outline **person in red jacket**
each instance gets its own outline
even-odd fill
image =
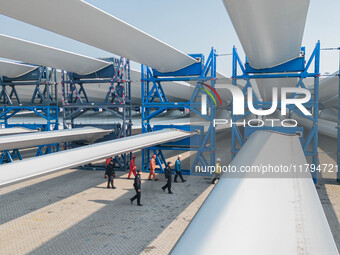
[[[136,155],[133,155],[133,156],[130,162],[130,170],[128,175],[128,179],[130,179],[131,173],[135,174],[133,175],[136,176],[136,170],[135,161]]]
[[[105,168],[106,170],[107,166],[113,158],[111,157],[107,158],[106,157]],[[106,173],[104,176],[105,180],[107,177]]]

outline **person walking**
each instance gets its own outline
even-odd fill
[[[156,164],[156,155],[154,154],[151,159],[150,161],[149,170],[150,168],[150,173],[148,179],[149,180],[151,181],[153,175],[154,180],[157,181],[158,181],[158,180],[155,174]]]
[[[174,182],[177,183],[177,177],[179,176],[182,181],[183,182],[187,181],[183,179],[181,171],[181,155],[179,155],[178,158],[175,163],[175,173]]]
[[[112,189],[116,189],[116,187],[114,185],[114,181],[115,173],[114,169],[113,160],[110,160],[109,164],[106,166],[106,170],[105,175],[108,179],[107,188],[110,188],[110,183],[112,187]]]
[[[214,176],[212,180],[212,184],[215,184],[215,182],[218,178],[219,181],[221,174],[221,168],[220,163],[221,165],[221,159],[219,158],[216,159],[215,171]]]
[[[172,177],[171,176],[172,172],[171,167],[171,162],[168,162],[166,167],[165,170],[165,176],[167,183],[167,184],[162,187],[162,189],[165,193],[165,189],[168,188],[168,192],[169,194],[173,194],[171,190],[171,181]]]
[[[133,205],[133,202],[136,198],[137,200],[137,206],[142,206],[141,202],[140,204],[141,196],[141,179],[140,172],[142,171],[138,170],[137,169],[137,173],[134,180],[134,184],[133,185],[136,192],[136,195],[134,197],[130,198],[131,205],[132,203]]]
[[[111,157],[107,158],[106,157],[105,166],[105,171],[107,166],[109,164],[112,159],[113,161],[113,158]],[[105,173],[104,176],[105,180],[107,177],[107,176]]]
[[[135,177],[136,175],[136,170],[135,161],[136,155],[133,155],[131,160],[130,163],[130,170],[128,175],[128,179],[130,179],[131,174],[133,173]]]

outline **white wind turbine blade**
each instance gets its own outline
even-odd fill
[[[196,60],[152,36],[95,7],[84,1],[78,0],[27,0],[23,1],[19,0],[0,0],[0,13],[13,18],[42,28],[76,40],[93,46],[117,55],[128,58],[142,64],[144,64],[156,69],[161,72],[172,72],[193,64]]]

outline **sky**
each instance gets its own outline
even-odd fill
[[[244,58],[243,50],[223,4],[221,0],[126,0],[122,1],[106,0],[86,0],[91,4],[107,12],[186,53],[203,53],[206,57],[213,46],[219,54],[231,53],[234,44],[237,48],[242,58]],[[306,46],[306,52],[307,58],[314,48],[316,41],[321,40],[321,48],[330,47],[340,47],[340,0],[311,0],[308,12],[303,42],[303,46]],[[0,33],[78,53],[93,57],[110,57],[112,54],[76,41],[4,16],[0,15]],[[327,72],[332,73],[339,69],[339,56],[337,51],[321,51],[321,73]],[[232,56],[219,56],[217,62],[217,70],[230,78],[232,70]],[[132,67],[139,69],[140,64],[134,63]]]

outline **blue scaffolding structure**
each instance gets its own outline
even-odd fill
[[[215,127],[213,124],[215,117],[216,108],[215,101],[216,96],[209,92],[206,88],[214,91],[216,80],[216,52],[213,47],[205,63],[203,54],[191,54],[190,56],[198,60],[198,62],[175,72],[165,73],[161,73],[156,70],[144,65],[141,66],[142,73],[141,82],[142,103],[141,107],[142,115],[142,133],[145,133],[171,127],[188,131],[198,131],[200,133],[184,140],[147,148],[142,151],[142,171],[146,172],[149,171],[149,164],[151,157],[151,153],[156,155],[156,163],[159,168],[155,169],[159,172],[164,172],[164,168],[166,164],[165,158],[162,151],[166,150],[189,151],[197,152],[196,156],[189,169],[183,169],[184,174],[192,174],[196,165],[204,167],[208,167],[215,164]],[[205,119],[210,124],[208,129],[205,133],[204,126],[200,125],[158,125],[152,126],[150,121],[154,118],[165,112],[174,109],[187,110]],[[163,90],[162,83],[170,81],[177,82],[182,81],[187,82],[192,81],[197,82],[189,101],[185,102],[170,102]],[[203,96],[206,100],[202,109],[202,100]]]
[[[0,125],[4,128],[16,127],[17,126],[43,131],[58,130],[58,118],[59,108],[57,104],[57,85],[56,70],[42,66],[37,66],[37,68],[30,72],[22,76],[16,78],[0,77],[0,84],[1,88],[0,97]],[[10,119],[20,113],[30,113],[42,119],[43,123],[9,123]],[[22,159],[20,152],[17,148],[12,151],[4,151],[1,153],[0,164],[4,162],[11,162],[16,158]],[[59,144],[39,145],[36,155],[37,156],[54,152],[59,150]],[[31,88],[34,87],[31,98],[28,102],[21,96],[17,89],[19,87],[29,87]]]
[[[310,101],[304,104],[305,108],[309,110],[312,114],[312,116],[305,115],[293,105],[287,105],[287,109],[313,122],[313,126],[309,131],[306,137],[302,137],[300,138],[305,156],[312,156],[312,171],[314,183],[317,181],[317,171],[313,170],[317,168],[318,164],[318,154],[317,150],[318,140],[319,89],[319,80],[320,46],[320,42],[318,41],[307,63],[305,60],[305,48],[301,47],[301,53],[299,57],[276,67],[263,69],[253,69],[247,62],[243,65],[235,47],[233,49],[233,68],[232,73],[233,85],[236,86],[239,79],[245,80],[246,84],[242,90],[243,94],[247,96],[247,89],[252,87],[251,80],[257,79],[280,78],[297,78],[298,80],[296,87],[307,89],[304,83],[304,79],[311,77],[314,78],[314,84],[312,89],[308,88],[311,92],[312,97]],[[240,129],[236,124],[237,121],[252,113],[248,109],[247,103],[245,103],[245,109],[247,109],[244,115],[237,115],[232,114],[232,146],[231,150],[233,159],[246,140],[247,136],[251,134],[253,131],[261,129],[268,129],[286,133],[296,133],[301,135],[302,129],[298,127],[297,128],[275,127],[245,127],[244,134],[243,136]],[[253,104],[255,109],[268,109],[272,106],[272,102],[260,101],[253,92]],[[310,71],[313,62],[314,60],[314,70]],[[290,98],[294,98],[297,94],[293,93]],[[242,74],[237,74],[240,68]],[[278,108],[281,108],[281,104],[278,102]]]
[[[338,116],[337,135],[337,144],[336,157],[337,163],[336,172],[337,170],[336,178],[337,182],[340,182],[340,173],[339,169],[340,163],[340,47],[335,47],[337,48],[325,48],[320,50],[327,50],[325,51],[331,50],[331,51],[335,50],[339,52],[339,60],[338,73],[336,74],[335,75],[339,77],[338,96]]]
[[[337,75],[339,80],[338,95],[338,113],[337,138],[337,182],[340,182],[340,170],[339,172],[340,164],[340,47],[338,48],[339,52],[339,70]]]
[[[122,58],[111,58],[103,60],[112,63],[104,68],[93,73],[85,75],[80,75],[76,73],[68,72],[62,72],[62,82],[61,80],[62,90],[63,120],[63,128],[71,128],[85,126],[92,126],[115,130],[108,136],[104,138],[107,140],[130,136],[132,133],[131,106],[131,88],[130,63],[129,59]],[[76,124],[75,120],[84,114],[90,112],[107,112],[112,117],[120,119],[114,123],[105,124],[101,123],[80,123]],[[107,93],[103,95],[102,100],[98,101],[91,100],[87,88],[93,84],[104,84],[108,85]],[[123,171],[128,169],[131,156],[131,153],[127,153],[114,157],[115,163],[115,167]],[[73,143],[71,146],[75,146]]]
[[[337,158],[337,169],[336,167],[337,174],[337,178],[336,176],[337,182],[340,182],[340,173],[339,169],[340,163],[340,47],[335,47],[337,48],[324,48],[320,50],[327,50],[325,51],[331,50],[331,51],[335,50],[338,51],[339,57],[338,69],[338,73],[335,75],[337,76],[339,80],[338,93],[338,102],[337,107],[338,111],[337,134],[337,150],[336,154]]]

